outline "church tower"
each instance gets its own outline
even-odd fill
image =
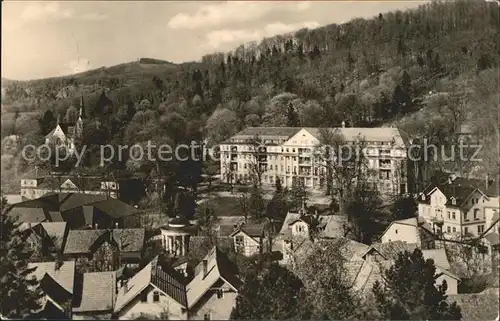
[[[84,104],[83,93],[80,100],[80,103],[79,115],[76,125],[76,136],[77,138],[81,138],[83,134],[83,118],[85,118],[86,117],[84,108]]]

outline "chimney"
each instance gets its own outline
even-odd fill
[[[345,129],[345,125],[346,125],[345,121],[342,121],[341,125],[343,129],[344,127]]]
[[[203,260],[203,278],[205,278],[207,276],[208,272],[208,262],[207,260]]]

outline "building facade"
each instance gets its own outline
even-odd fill
[[[120,186],[120,183],[115,181],[103,181],[101,177],[88,177],[90,176],[73,177],[57,175],[37,178],[33,179],[21,179],[21,197],[24,199],[35,199],[50,193],[81,193],[95,195],[104,195],[113,198],[118,198]]]
[[[419,216],[433,225],[433,229],[441,232],[445,238],[469,237],[480,237],[490,227],[493,222],[492,218],[495,212],[498,212],[498,202],[495,209],[490,197],[483,193],[480,189],[456,183],[451,180],[449,182],[435,187],[429,191],[422,193],[419,197],[418,212]]]
[[[50,132],[45,136],[45,144],[54,146],[58,148],[62,148],[66,150],[69,154],[73,154],[75,151],[75,146],[76,140],[81,138],[83,135],[83,131],[84,127],[83,120],[86,116],[85,114],[83,94],[80,101],[79,115],[77,120],[73,122],[65,123],[61,123],[58,116],[56,127]]]
[[[326,187],[324,158],[322,158],[320,144],[322,130],[318,128],[280,127],[249,127],[220,144],[220,156],[221,180],[231,183],[247,183],[258,177],[264,185],[275,185],[278,177],[283,187],[291,187],[294,181],[298,181],[306,187],[313,190],[320,190]],[[397,128],[342,128],[327,129],[331,133],[340,137],[345,144],[342,148],[351,147],[354,156],[354,148],[362,147],[367,167],[374,173],[372,180],[383,194],[403,194],[408,192],[406,152],[407,143]]]

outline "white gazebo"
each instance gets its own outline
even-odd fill
[[[190,221],[186,219],[180,217],[170,218],[168,225],[161,228],[161,232],[162,244],[163,248],[171,255],[175,257],[179,257],[183,256],[187,254],[189,250],[189,240],[190,236],[195,234],[197,229],[197,225],[195,221]]]

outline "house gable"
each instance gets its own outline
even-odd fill
[[[63,189],[71,189],[78,190],[79,188],[69,179],[66,180],[66,181],[61,184],[60,188]]]
[[[308,146],[306,147],[315,146],[319,144],[319,140],[304,128],[303,128],[298,131],[299,132],[294,135],[286,141],[283,145],[283,146],[288,147],[288,146],[293,147]]]
[[[253,237],[249,235],[243,231],[241,230],[237,230],[231,234],[231,238],[232,236],[235,241],[238,236],[243,236],[245,240],[251,241],[252,242],[256,244],[260,244],[259,240],[257,240]]]
[[[444,207],[447,202],[447,198],[441,190],[437,187],[431,191],[428,196],[430,199],[430,204],[433,206],[440,206]]]

